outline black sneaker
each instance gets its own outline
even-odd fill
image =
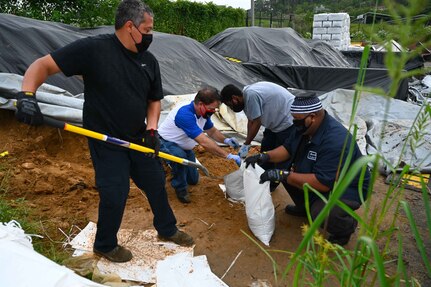
[[[290,204],[285,207],[285,213],[287,213],[287,214],[299,217],[305,217],[307,216],[305,208],[299,208],[295,205],[290,205]]]
[[[119,245],[117,245],[114,249],[108,252],[102,252],[97,250],[93,248],[93,253],[94,253],[99,256],[103,257],[112,262],[114,262],[121,263],[130,261],[133,257],[131,251]]]
[[[170,241],[175,243],[181,246],[187,246],[185,247],[192,246],[194,243],[194,241],[192,237],[183,231],[177,230],[175,234],[169,237],[158,235],[158,238],[163,241]]]
[[[347,244],[349,242],[351,235],[345,236],[340,236],[330,235],[328,239],[328,241],[332,243],[333,244],[337,244],[341,246],[343,246]]]
[[[176,190],[176,194],[178,199],[179,199],[179,201],[186,204],[191,202],[190,197],[190,196],[187,190]]]

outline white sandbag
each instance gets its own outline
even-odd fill
[[[255,236],[266,245],[268,246],[275,228],[275,211],[270,192],[270,185],[269,181],[262,184],[259,184],[260,176],[264,171],[261,167],[256,164],[254,169],[251,165],[244,171],[243,177],[246,211],[247,218],[249,227]]]
[[[241,168],[233,172],[228,174],[223,177],[226,189],[226,193],[228,197],[236,201],[244,202],[245,200],[244,186],[243,179],[243,174],[245,169],[244,162],[241,166]]]

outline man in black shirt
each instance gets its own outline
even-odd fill
[[[161,106],[160,101],[163,97],[159,65],[154,56],[147,50],[152,41],[153,19],[153,12],[148,6],[139,0],[123,0],[118,6],[115,18],[115,34],[107,34],[81,39],[38,59],[29,67],[24,76],[21,93],[18,98],[16,115],[18,120],[33,125],[43,124],[43,117],[37,104],[35,93],[37,88],[51,75],[62,71],[66,76],[83,75],[85,101],[83,112],[83,126],[88,129],[132,142],[144,144],[153,149],[157,155],[160,145],[157,129]],[[186,246],[193,245],[193,239],[187,234],[177,229],[175,216],[168,202],[165,186],[165,177],[160,160],[152,154],[145,155],[136,151],[89,139],[89,148],[95,171],[95,178],[100,198],[97,230],[93,252],[114,262],[126,262],[132,258],[131,252],[117,243],[117,233],[120,226],[130,187],[130,176],[140,189],[145,191],[154,215],[153,223],[158,233],[160,239],[171,241]]]

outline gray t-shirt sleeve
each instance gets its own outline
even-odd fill
[[[246,97],[246,101],[245,106],[247,107],[244,111],[246,115],[249,120],[254,120],[262,116],[262,107],[263,105],[262,100],[258,93],[252,90],[248,91],[247,92]]]

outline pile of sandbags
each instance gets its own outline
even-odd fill
[[[328,43],[334,47],[340,50],[347,50],[350,45],[350,16],[346,13],[325,13],[321,14],[315,14],[313,22],[313,39],[322,40]]]

